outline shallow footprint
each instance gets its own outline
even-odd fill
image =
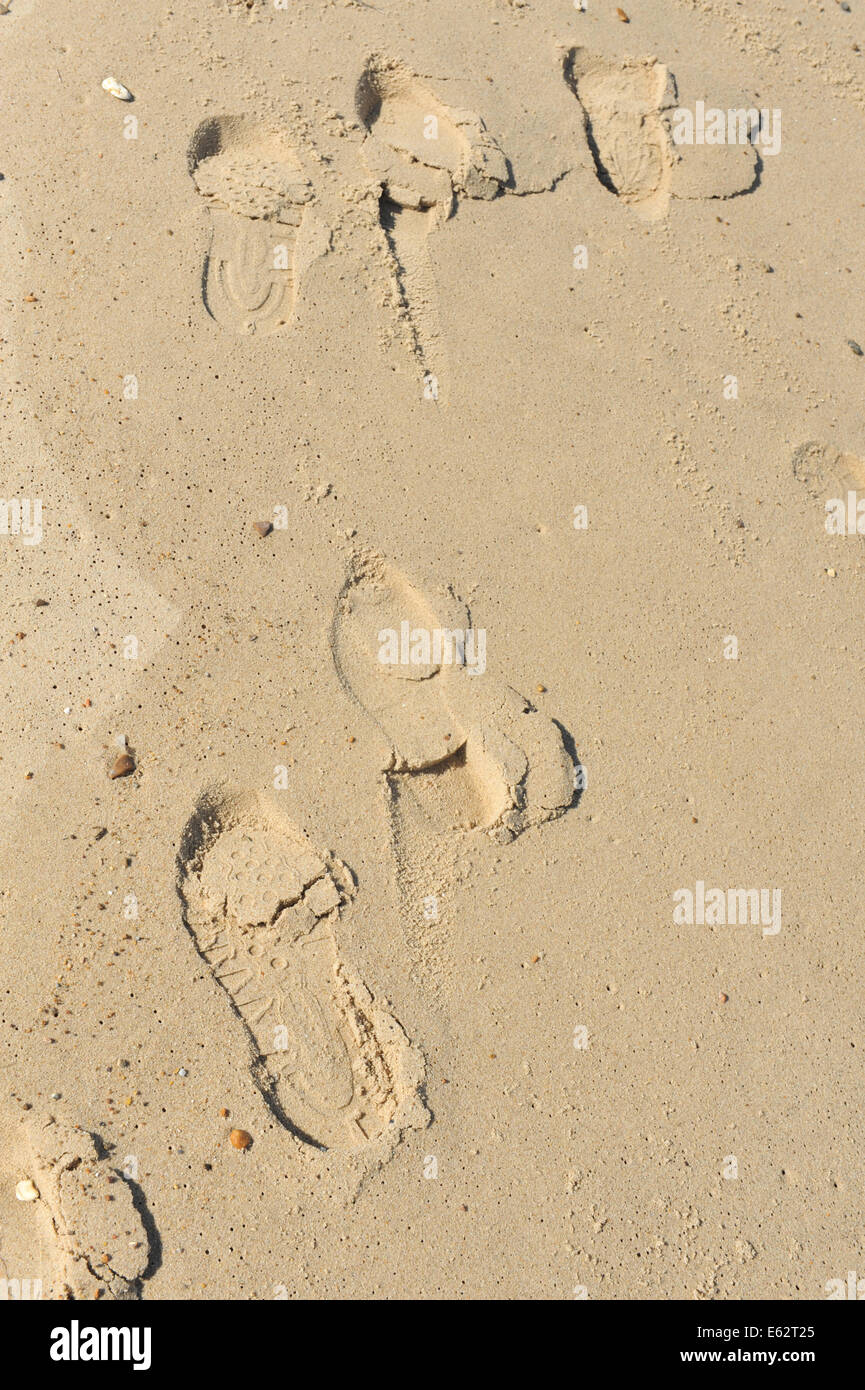
[[[155,1258],[153,1244],[139,1212],[142,1198],[136,1199],[129,1183],[109,1164],[99,1141],[85,1131],[70,1127],[45,1114],[28,1110],[25,1120],[3,1122],[0,1210],[0,1298],[137,1299],[142,1281],[150,1275]]]
[[[439,830],[483,828],[499,841],[508,841],[525,829],[561,815],[574,799],[574,767],[558,726],[537,712],[519,693],[485,675],[485,639],[472,627],[468,611],[450,590],[441,590],[434,605],[397,569],[375,552],[365,551],[355,556],[336,606],[331,635],[333,657],[343,688],[373,717],[389,743],[390,753],[385,771],[396,806],[407,797],[420,799],[430,826]]]
[[[404,1128],[426,1124],[426,1113],[417,1094],[423,1072],[420,1058],[393,1017],[380,1007],[338,953],[332,926],[353,890],[348,870],[329,856],[317,854],[299,829],[270,811],[253,795],[228,795],[216,790],[204,794],[184,834],[179,857],[179,888],[186,926],[247,1028],[254,1049],[253,1076],[272,1112],[301,1139],[323,1148],[359,1148],[385,1135],[395,1143]]]
[[[832,499],[845,499],[848,491],[865,492],[865,461],[850,453],[840,453],[831,447],[812,440],[798,447],[793,456],[792,465],[794,476],[805,485],[810,494],[825,501]]]
[[[195,132],[189,152],[190,172],[196,188],[212,211],[212,236],[203,279],[204,303],[215,322],[238,333],[270,333],[289,322],[295,300],[296,242],[306,203],[312,198],[311,185],[301,170],[297,157],[281,133],[242,117],[208,118]]]
[[[415,351],[424,370],[436,368],[439,331],[433,272],[427,245],[429,233],[453,214],[458,193],[473,198],[494,198],[508,180],[506,159],[477,114],[445,107],[402,63],[376,55],[369,60],[357,86],[356,110],[368,133],[363,152],[371,173],[381,181],[380,220],[389,244],[404,307],[410,321]]]

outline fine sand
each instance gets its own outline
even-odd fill
[[[865,497],[865,202],[858,173],[865,136],[865,6],[785,0],[590,0],[585,12],[567,0],[187,0],[176,6],[13,0],[0,7],[0,386],[0,1297],[192,1299],[359,1298],[823,1299],[865,1261],[862,1103],[863,541],[857,531],[857,488]]]

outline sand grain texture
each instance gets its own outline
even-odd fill
[[[863,198],[851,171],[865,132],[861,20],[833,4],[691,0],[588,8],[543,3],[239,5],[220,0],[100,11],[83,0],[13,0],[0,19],[0,59],[11,100],[0,109],[0,498],[42,502],[39,542],[11,522],[0,536],[0,1109],[0,1278],[41,1283],[46,1296],[160,1299],[378,1298],[815,1299],[862,1262],[860,769],[865,702],[860,642],[865,556],[860,537],[827,532],[824,503],[865,486],[863,422]],[[694,103],[781,111],[781,148],[674,145],[673,113]],[[676,920],[673,894],[697,886],[782,891],[782,927]],[[436,659],[384,665],[381,632],[483,629],[484,673]],[[135,98],[118,102],[100,84],[111,73]],[[30,1178],[40,1199],[17,1203],[15,1185]],[[135,771],[108,776],[125,752]]]

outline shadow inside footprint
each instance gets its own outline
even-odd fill
[[[20,1121],[4,1125],[3,1141],[15,1150],[2,1156],[3,1194],[0,1221],[3,1237],[2,1265],[4,1273],[10,1256],[28,1273],[28,1283],[42,1290],[33,1297],[130,1300],[140,1298],[143,1285],[161,1264],[161,1240],[141,1186],[122,1171],[112,1166],[110,1154],[101,1137],[79,1127],[73,1127],[40,1110],[27,1107]],[[22,1182],[15,1184],[7,1179],[10,1163]],[[22,1188],[30,1194],[16,1203],[12,1194]],[[4,1209],[9,1200],[16,1211]]]
[[[369,170],[381,184],[379,219],[389,247],[403,307],[410,323],[414,351],[424,369],[436,370],[439,331],[433,271],[427,244],[431,231],[452,216],[459,195],[486,199],[494,197],[507,185],[510,175],[505,157],[476,113],[448,108],[400,62],[376,54],[368,61],[356,88],[356,111],[368,135],[363,149]]]
[[[417,1093],[423,1065],[396,1020],[378,1003],[340,955],[333,927],[355,887],[349,870],[329,855],[316,852],[301,831],[253,794],[228,793],[216,787],[204,793],[184,831],[178,856],[178,888],[186,927],[245,1028],[250,1043],[250,1072],[273,1115],[298,1138],[319,1148],[359,1148],[383,1136],[395,1143],[405,1127],[426,1123]]]
[[[470,615],[450,589],[439,591],[434,602],[413,585],[405,575],[373,551],[356,554],[336,606],[330,639],[334,662],[344,690],[377,722],[389,749],[384,772],[390,782],[395,806],[409,798],[420,799],[432,829],[483,829],[504,843],[525,829],[562,814],[572,801],[574,769],[557,725],[538,712],[522,695],[488,676],[480,664],[481,636],[472,626]]]
[[[756,110],[716,112],[726,129],[723,141],[684,140],[694,115],[678,107],[675,76],[654,58],[610,61],[579,46],[564,54],[563,75],[580,106],[586,140],[599,183],[646,218],[664,216],[671,198],[698,200],[737,197],[758,187],[763,163],[747,133],[749,116],[760,117]]]

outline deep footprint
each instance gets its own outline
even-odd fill
[[[422,1063],[395,1019],[381,1007],[338,954],[332,927],[353,890],[348,870],[330,857],[316,854],[300,830],[265,808],[255,796],[229,796],[214,791],[204,795],[184,834],[179,860],[179,886],[186,926],[248,1030],[253,1052],[253,1077],[275,1116],[301,1139],[323,1148],[358,1149],[385,1135],[395,1142],[406,1127],[426,1124],[426,1114],[417,1094],[423,1075]]]
[[[675,100],[675,90],[666,68],[650,60],[627,59],[615,64],[576,47],[565,56],[565,78],[580,103],[587,139],[600,183],[624,201],[650,214],[667,210],[672,162],[668,137],[660,118],[660,110]]]
[[[356,555],[337,603],[331,634],[332,655],[343,687],[378,724],[391,750],[385,770],[396,805],[408,796],[421,799],[429,824],[437,830],[483,828],[501,843],[564,812],[574,799],[574,767],[558,726],[535,710],[523,696],[480,671],[479,646],[473,651],[469,637],[459,660],[461,635],[472,631],[469,613],[450,590],[442,590],[434,605],[399,571],[374,551]],[[398,660],[388,660],[386,633],[408,638]]]
[[[613,63],[580,47],[568,50],[564,62],[564,78],[580,104],[586,137],[599,183],[647,219],[665,215],[672,197],[684,199],[730,198],[752,190],[759,180],[759,161],[752,145],[716,145],[676,144],[671,137],[671,122],[678,98],[674,75],[657,60],[628,58]]]
[[[190,147],[189,166],[196,189],[208,205],[212,218],[212,236],[203,279],[203,297],[208,312],[220,325],[239,333],[270,333],[290,322],[296,294],[296,241],[306,205],[312,197],[311,186],[283,134],[242,118],[227,117],[207,120],[198,127]]]
[[[388,242],[404,308],[410,322],[414,350],[424,371],[437,372],[439,364],[439,327],[433,271],[427,243],[432,230],[452,216],[458,195],[488,199],[496,196],[509,179],[505,158],[476,113],[447,109],[403,64],[377,55],[370,59],[358,84],[355,106],[368,134],[363,148],[368,168],[381,182],[380,221]]]
[[[68,1126],[41,1112],[28,1111],[25,1120],[4,1122],[3,1140],[13,1151],[2,1159],[2,1204],[0,1208],[0,1287],[4,1298],[92,1299],[101,1297],[124,1300],[139,1298],[142,1281],[149,1277],[158,1261],[158,1239],[149,1217],[150,1234],[142,1219],[143,1199],[108,1160],[100,1142],[86,1131]],[[32,1201],[15,1200],[19,1182],[36,1194]]]

